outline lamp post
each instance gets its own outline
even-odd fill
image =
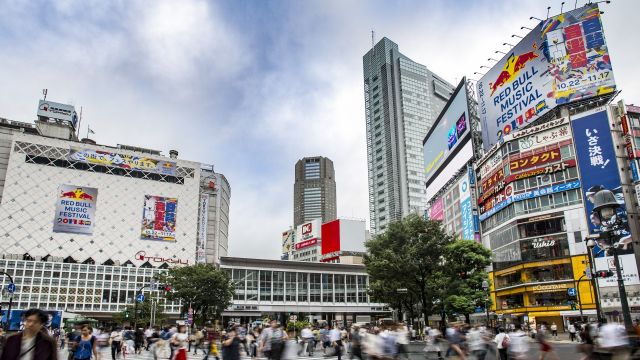
[[[633,327],[623,278],[617,248],[617,244],[613,244],[613,240],[619,238],[615,232],[620,228],[620,220],[616,215],[616,209],[620,206],[617,201],[614,194],[610,190],[602,189],[593,195],[593,205],[594,203],[593,213],[598,216],[603,226],[609,224],[606,231],[602,231],[602,235],[606,235],[612,243],[611,247],[613,254],[621,305],[625,327],[628,333],[633,332]]]
[[[486,294],[485,300],[484,302],[486,314],[486,325],[487,329],[490,328],[489,319],[489,312],[488,305],[489,291],[490,285],[489,287],[489,282],[485,280],[483,280],[482,285],[482,287]]]
[[[595,264],[593,258],[593,249],[596,245],[595,238],[599,238],[599,234],[595,234],[596,236],[592,235],[588,236],[588,241],[587,239],[586,245],[588,249],[588,254],[589,264],[588,269],[591,275],[592,288],[594,289],[594,296],[596,308],[596,312],[597,318],[598,323],[602,323],[601,311],[600,306],[600,302],[599,289],[597,280],[594,275],[595,273]]]

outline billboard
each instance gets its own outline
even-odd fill
[[[52,118],[69,122],[75,127],[78,120],[78,116],[75,110],[74,106],[45,100],[40,100],[38,107],[37,116]]]
[[[176,166],[176,162],[163,161],[139,156],[114,153],[98,150],[73,148],[72,146],[67,160],[91,164],[102,165],[126,169],[144,171],[160,174],[175,176]]]
[[[473,157],[473,145],[472,141],[467,141],[459,150],[456,154],[449,158],[448,163],[441,166],[437,175],[431,178],[431,182],[426,186],[426,199],[432,199],[445,187],[449,184],[451,180],[457,177],[460,172]]]
[[[633,254],[620,255],[619,258],[623,280],[625,286],[635,285],[639,285],[640,281],[636,262]],[[596,271],[611,270],[614,274],[613,276],[605,278],[598,278],[598,287],[616,287],[618,286],[617,282],[618,278],[616,273],[616,269],[613,256],[594,258]]]
[[[433,220],[437,220],[441,221],[444,220],[444,198],[440,197],[433,203],[429,210],[429,219]]]
[[[64,184],[59,186],[56,202],[56,207],[53,228],[53,232],[84,234],[93,234],[97,197],[97,189],[95,188]]]
[[[598,108],[593,110],[572,116],[572,123],[576,149],[582,149],[577,154],[578,165],[580,176],[583,182],[583,202],[585,206],[585,214],[589,224],[589,230],[591,234],[600,233],[604,226],[596,214],[593,214],[593,194],[602,189],[613,191],[620,206],[617,210],[616,218],[622,222],[621,230],[616,231],[616,234],[625,245],[623,249],[619,249],[619,253],[633,253],[627,215],[626,206],[616,159],[615,150],[610,128],[608,114],[605,108]],[[594,250],[594,257],[600,257],[605,256],[598,245]]]
[[[293,229],[285,230],[282,234],[282,252],[283,254],[287,254],[291,252],[293,247],[294,241],[294,237],[295,233]]]
[[[470,139],[471,130],[470,128],[468,108],[466,88],[466,78],[463,78],[436,121],[434,123],[428,133],[423,142],[423,150],[426,182],[428,186],[432,180],[440,171],[442,165],[447,163],[447,159],[456,153],[461,146]]]
[[[158,196],[145,195],[144,202],[141,239],[148,240],[176,241],[176,227],[177,199]]]
[[[467,240],[474,240],[475,231],[474,233],[473,215],[471,199],[471,192],[469,179],[466,173],[458,183],[460,195],[459,201],[460,201],[461,220],[462,226],[462,239]]]
[[[321,219],[315,219],[297,226],[296,229],[296,234],[295,239],[296,243],[308,240],[315,238],[320,238],[321,226]]]
[[[209,211],[209,194],[201,194],[200,197],[199,215],[198,226],[198,238],[196,254],[196,263],[206,263],[205,249],[207,238],[208,213]]]
[[[11,314],[10,322],[8,328],[4,328],[4,331],[19,331],[23,330],[24,322],[24,313],[28,310],[12,309]],[[62,311],[50,311],[45,310],[44,312],[48,315],[48,322],[43,326],[47,329],[57,329],[61,328],[62,322]],[[1,320],[2,324],[6,324],[7,316],[7,310],[2,310],[1,315]]]
[[[295,246],[295,251],[300,250],[317,244],[318,240],[317,238],[313,238],[311,239],[296,243]]]
[[[323,224],[322,227],[322,237],[321,254],[324,255],[341,251],[340,240],[340,219]]]
[[[525,127],[556,106],[579,100],[614,92],[615,84],[610,60],[602,28],[598,6],[594,3],[550,18],[540,23],[491,69],[477,83],[484,149],[488,149],[514,130]]]
[[[321,254],[324,255],[342,251],[365,251],[365,246],[366,228],[364,220],[339,219],[323,224],[322,225],[322,237]]]

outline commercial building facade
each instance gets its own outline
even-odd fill
[[[323,222],[329,221],[335,219],[337,213],[335,173],[333,163],[331,160],[325,157],[306,157],[297,161],[295,168],[294,199],[294,227],[318,218]]]
[[[369,51],[363,57],[363,68],[367,145],[369,202],[371,231],[374,236],[384,231],[390,222],[399,220],[410,213],[422,214],[427,204],[424,186],[425,182],[422,141],[450,96],[453,92],[454,87],[422,65],[413,61],[399,51],[398,45],[384,37]]]
[[[229,185],[224,176],[211,171],[213,167],[177,158],[177,151],[171,151],[171,157],[162,156],[159,151],[124,145],[113,146],[97,145],[92,140],[77,141],[73,126],[40,118],[35,125],[1,119],[0,124],[0,194],[0,230],[4,239],[0,244],[0,267],[12,276],[18,290],[13,296],[14,308],[38,307],[49,310],[66,310],[106,319],[133,302],[136,289],[149,284],[152,277],[164,268],[200,262],[219,263],[219,257],[227,252]],[[179,304],[160,302],[169,316],[178,316]],[[10,280],[6,276],[0,279],[2,286],[6,286]]]
[[[255,320],[261,320],[266,317],[286,322],[290,315],[296,315],[299,320],[306,319],[312,322],[347,325],[358,322],[366,322],[390,316],[390,310],[383,304],[372,302],[368,294],[368,278],[363,265],[329,264],[274,260],[222,257],[221,268],[229,272],[236,288],[232,306],[222,313],[226,320],[242,323],[249,323]]]

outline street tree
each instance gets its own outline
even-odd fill
[[[145,328],[151,324],[152,308],[153,305],[150,299],[146,298],[143,302],[139,303],[136,308],[135,304],[127,305],[125,309],[115,314],[115,318],[116,322],[121,324],[127,322],[133,324],[135,317],[135,312],[137,309],[137,323],[139,327],[143,327]],[[155,320],[154,324],[159,325],[165,324],[166,316],[164,313],[162,304],[157,304],[155,311]]]
[[[399,289],[406,289],[408,298],[416,299],[419,310],[426,320],[432,313],[435,301],[440,295],[440,284],[447,284],[442,278],[447,272],[443,271],[445,251],[448,244],[454,239],[444,231],[441,222],[432,220],[426,220],[414,213],[399,221],[391,223],[385,233],[377,236],[366,243],[368,252],[363,262],[370,277],[371,291],[374,299],[395,306],[402,301],[403,296]]]
[[[444,254],[445,263],[445,277],[448,281],[445,291],[444,303],[446,308],[452,313],[464,314],[467,322],[469,322],[469,314],[475,312],[476,307],[484,305],[487,295],[482,286],[483,281],[488,281],[488,276],[485,270],[491,263],[491,251],[482,245],[474,241],[462,240],[456,240],[446,245]]]
[[[193,309],[193,317],[195,321],[200,320],[203,326],[208,320],[219,318],[224,310],[231,305],[234,292],[234,285],[229,275],[226,271],[218,269],[210,264],[196,264],[191,266],[175,267],[170,269],[159,276],[158,280],[170,288],[166,295],[168,300],[180,300],[185,314],[189,308]]]

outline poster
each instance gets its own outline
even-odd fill
[[[24,314],[27,310],[16,309],[12,309],[9,327],[4,329],[6,331],[18,331],[22,330],[24,321]],[[45,323],[45,328],[58,329],[61,327],[62,321],[62,311],[50,311],[44,310],[48,315],[48,320],[46,325]],[[6,324],[7,318],[7,310],[3,309],[2,312],[2,318],[1,320],[2,324]]]
[[[606,226],[593,211],[593,197],[599,190],[606,189],[613,192],[619,205],[616,216],[621,222],[620,228],[614,232],[620,243],[619,254],[633,253],[627,215],[626,206],[616,159],[614,146],[609,123],[607,111],[603,107],[576,115],[572,119],[575,142],[577,157],[580,176],[583,180],[582,189],[583,201],[585,205],[585,215],[588,221],[590,234],[600,233]],[[601,250],[605,245],[600,239],[594,250],[594,257],[603,257],[607,255]]]
[[[53,232],[83,234],[93,234],[97,197],[97,189],[95,188],[64,184],[59,187],[56,202],[56,207],[53,228]]]
[[[459,183],[460,201],[461,220],[462,228],[462,239],[467,240],[474,240],[474,233],[473,216],[471,200],[471,191],[468,176],[463,176]]]
[[[550,18],[540,23],[478,81],[479,113],[482,127],[483,145],[486,150],[502,140],[504,136],[518,129],[524,128],[558,105],[569,103],[614,92],[616,88],[607,46],[604,37],[598,6],[594,3]]]
[[[177,198],[171,198],[149,195],[145,195],[143,214],[141,240],[150,240],[175,241],[176,225]]]
[[[198,239],[196,253],[196,263],[206,263],[205,248],[207,240],[207,227],[208,223],[209,201],[209,194],[200,194],[200,206],[199,210],[198,231]]]
[[[175,162],[164,161],[138,156],[114,153],[99,150],[85,149],[80,149],[71,147],[68,159],[71,161],[81,162],[91,164],[102,165],[127,169],[145,171],[159,174],[175,176],[176,166]]]
[[[429,211],[429,219],[442,221],[444,218],[444,198],[440,197],[433,203]]]

